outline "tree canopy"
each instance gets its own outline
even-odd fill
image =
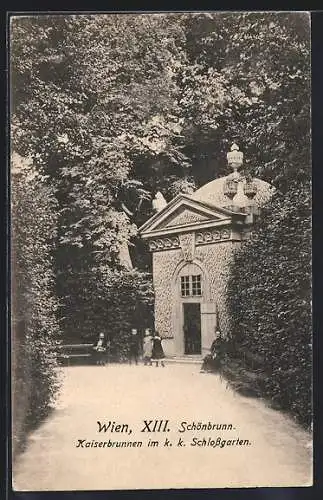
[[[275,262],[286,261],[286,281],[296,265],[300,288],[303,279],[308,291],[308,256],[303,262],[293,250],[293,239],[288,238],[280,245],[281,233],[291,234],[291,227],[309,251],[308,231],[302,234],[302,224],[307,224],[310,198],[310,70],[309,15],[303,12],[191,13],[69,15],[51,15],[12,17],[10,27],[11,49],[11,133],[13,150],[31,161],[44,186],[55,200],[56,233],[50,247],[57,296],[60,302],[61,325],[66,335],[86,337],[93,335],[100,327],[98,303],[102,307],[102,289],[108,294],[107,282],[111,279],[118,290],[118,279],[132,282],[136,279],[120,259],[120,253],[128,244],[134,266],[141,272],[152,271],[144,243],[137,239],[137,228],[152,215],[151,197],[159,189],[168,201],[179,192],[189,192],[214,178],[227,173],[226,154],[232,141],[236,141],[245,154],[246,172],[272,183],[279,190],[257,236],[237,259],[233,273],[237,295],[247,285],[239,270],[243,260],[248,260],[255,284],[264,279],[270,288],[281,282]],[[267,277],[250,263],[251,255],[259,252],[267,262],[263,269],[272,269]],[[248,292],[248,299],[260,309],[256,286]],[[148,307],[149,299],[144,293],[143,302]],[[293,219],[293,202],[298,220]],[[272,239],[268,242],[268,230]]]

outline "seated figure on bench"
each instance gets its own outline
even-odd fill
[[[212,343],[210,350],[210,354],[206,355],[203,361],[202,367],[201,368],[201,372],[208,372],[217,371],[218,369],[220,360],[219,357],[221,350],[223,340],[221,336],[221,332],[217,329],[216,328],[215,334],[215,338]]]
[[[104,333],[100,333],[97,342],[93,348],[95,350],[96,356],[96,364],[104,366],[106,361],[105,359],[105,355],[106,351]]]

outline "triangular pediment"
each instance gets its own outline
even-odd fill
[[[190,223],[195,222],[202,222],[210,219],[209,215],[201,212],[201,211],[185,206],[181,206],[158,225],[160,228],[176,226]]]
[[[139,230],[142,236],[147,235],[152,232],[161,231],[165,232],[177,229],[206,224],[209,222],[215,222],[227,221],[235,214],[229,210],[220,207],[216,207],[193,199],[186,195],[178,195],[159,212],[149,219]]]

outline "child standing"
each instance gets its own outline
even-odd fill
[[[99,365],[104,366],[105,364],[105,355],[106,349],[104,345],[104,333],[100,333],[99,336],[99,338],[95,346],[94,345],[94,349],[96,352],[96,364]]]
[[[161,366],[164,367],[165,365],[163,360],[165,356],[162,346],[162,342],[161,338],[158,333],[159,332],[155,332],[155,334],[153,338],[152,361],[155,361],[156,365],[156,367],[158,367],[159,359],[161,362]]]

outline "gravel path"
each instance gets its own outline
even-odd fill
[[[243,397],[235,393],[216,375],[199,373],[199,366],[192,364],[172,364],[164,368],[119,365],[79,367],[71,367],[63,369],[64,385],[57,406],[51,415],[29,438],[26,451],[19,456],[14,468],[14,488],[20,491],[142,489],[165,488],[196,488],[274,486],[306,486],[312,483],[312,452],[309,435],[282,413],[268,408],[262,401]],[[156,433],[140,432],[144,426],[143,420],[156,420],[168,420],[169,431]],[[98,422],[128,424],[127,432],[99,432]],[[191,423],[218,424],[223,428],[214,429],[178,431]],[[107,443],[96,447],[85,447],[86,442],[94,444],[97,440]],[[131,444],[131,446],[111,447],[112,442]],[[148,446],[149,440],[158,442],[158,446]],[[224,447],[214,445],[226,441]],[[132,446],[141,441],[143,446]]]

